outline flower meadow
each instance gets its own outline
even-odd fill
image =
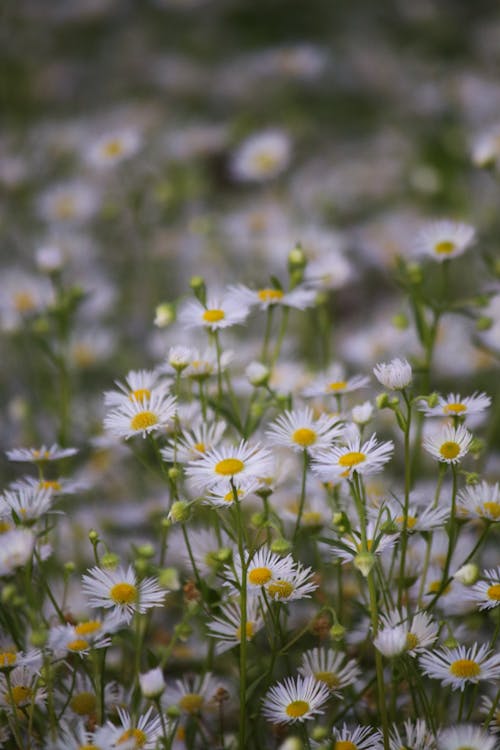
[[[494,4],[409,2],[353,3],[222,0],[79,1],[44,3],[22,0],[5,8],[0,73],[6,115],[0,134],[0,326],[2,391],[0,521],[0,747],[9,750],[491,750],[500,749],[500,258],[497,251],[500,147],[500,14]]]

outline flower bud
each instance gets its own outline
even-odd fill
[[[476,583],[479,577],[480,573],[479,567],[476,564],[470,563],[460,567],[452,577],[457,580],[464,585],[471,586]]]
[[[175,319],[175,313],[174,309],[172,305],[168,303],[162,303],[156,307],[155,312],[154,325],[159,328],[165,328],[169,326]]]
[[[154,699],[159,697],[164,692],[166,685],[161,668],[157,667],[145,673],[139,675],[139,681],[142,694],[147,698]]]
[[[270,369],[260,362],[254,361],[248,365],[245,371],[245,374],[248,380],[253,387],[265,386],[269,380],[270,374]]]
[[[104,554],[101,558],[101,563],[103,567],[112,569],[117,567],[120,561],[119,555],[109,552]]]
[[[358,554],[354,559],[354,564],[355,568],[361,572],[364,577],[367,577],[372,569],[375,563],[375,558],[373,554],[367,552]]]
[[[347,629],[338,622],[337,622],[332,625],[329,632],[330,638],[334,641],[339,641],[343,639]]]
[[[172,505],[168,514],[168,519],[173,523],[184,523],[189,519],[190,515],[190,504],[186,501],[175,501]]]
[[[271,544],[271,551],[277,554],[282,555],[288,554],[291,550],[292,547],[291,542],[283,538],[279,538],[274,540]]]
[[[178,591],[181,587],[178,570],[172,567],[160,569],[158,576],[158,581],[160,586],[171,591]]]

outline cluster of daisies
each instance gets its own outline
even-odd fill
[[[500,730],[500,608],[500,566],[495,566],[495,547],[500,519],[500,489],[484,462],[485,425],[492,399],[485,393],[421,392],[414,366],[401,357],[374,365],[371,374],[350,371],[341,361],[330,362],[320,371],[302,373],[287,390],[279,376],[288,323],[318,306],[318,285],[306,278],[304,253],[297,247],[290,255],[290,286],[286,291],[275,278],[269,287],[231,286],[219,293],[207,293],[203,279],[192,279],[193,298],[177,304],[177,325],[186,333],[182,344],[173,343],[157,368],[131,371],[104,394],[104,433],[93,440],[87,459],[74,448],[57,445],[9,450],[8,461],[31,465],[35,470],[12,481],[0,496],[0,573],[3,608],[0,612],[0,741],[7,747],[165,749],[200,748],[311,747],[340,750],[494,750]],[[150,517],[147,499],[137,499],[121,514],[119,502],[100,502],[93,515],[79,504],[81,493],[98,492],[93,453],[108,467],[124,461],[129,446],[137,459],[137,471],[127,460],[126,481],[157,488],[162,500]],[[247,363],[226,347],[225,337],[240,325],[252,331],[260,314],[265,328]],[[443,245],[437,253],[448,258],[463,251],[474,236],[455,226],[456,249]],[[452,235],[449,227],[440,226],[439,244]]]

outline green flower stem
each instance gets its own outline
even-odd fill
[[[239,707],[239,727],[238,734],[239,742],[238,747],[242,750],[246,747],[246,701],[247,679],[247,634],[246,630],[247,622],[247,562],[245,558],[245,548],[244,521],[240,503],[235,485],[231,480],[237,522],[238,536],[238,546],[241,568],[240,611],[240,672],[239,695],[240,706]]]
[[[384,750],[388,750],[389,746],[389,727],[385,697],[385,689],[382,654],[375,648],[375,661],[377,681],[377,694],[383,733]],[[360,520],[361,540],[361,552],[365,554],[369,553],[366,532],[366,514],[364,496],[364,490],[361,479],[356,472],[353,472],[353,477],[350,483],[358,514]],[[373,633],[373,640],[376,636],[378,631],[378,609],[376,588],[373,567],[367,575],[367,580],[369,595],[369,603],[370,615]]]
[[[283,307],[282,312],[281,324],[276,344],[273,355],[272,354],[271,364],[273,368],[278,360],[283,342],[286,332],[288,323],[289,311],[289,307]]]
[[[190,561],[196,581],[197,587],[201,593],[203,592],[202,581],[198,570],[196,564],[189,539],[189,536],[185,524],[181,523],[182,532],[188,553]]]
[[[455,464],[451,464],[452,472],[452,494],[451,513],[449,523],[449,533],[448,531],[449,541],[448,548],[441,582],[438,590],[427,608],[428,610],[432,609],[437,601],[446,589],[450,579],[449,574],[451,559],[455,546],[458,535],[457,531],[456,512],[457,481],[458,477],[457,472],[457,468]]]
[[[265,330],[262,348],[261,353],[261,359],[263,363],[267,364],[268,360],[269,352],[269,347],[270,339],[272,328],[272,322],[274,310],[274,305],[270,305],[267,309],[266,316],[266,321]]]
[[[411,483],[411,466],[410,437],[412,405],[404,388],[402,394],[407,408],[404,433],[404,452],[405,474],[404,497],[403,522],[401,541],[401,554],[398,587],[398,607],[401,608],[402,603],[405,579],[405,569],[408,538],[408,522],[409,502]]]
[[[295,544],[297,536],[299,531],[304,508],[305,503],[307,474],[308,458],[307,450],[303,450],[302,480],[301,485],[301,492],[298,512],[292,540],[292,543]]]

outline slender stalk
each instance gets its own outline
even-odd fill
[[[246,701],[247,679],[247,570],[248,564],[245,555],[245,545],[244,526],[240,502],[236,488],[233,482],[231,482],[236,512],[238,535],[238,546],[241,568],[240,611],[240,664],[239,699],[240,703],[239,708],[239,727],[238,734],[239,742],[238,747],[242,750],[246,747]]]
[[[302,477],[301,488],[301,492],[298,511],[297,518],[294,530],[292,541],[294,545],[299,531],[305,503],[306,491],[307,472],[308,460],[307,450],[303,450],[303,454]]]
[[[411,465],[410,442],[411,416],[412,412],[411,403],[404,388],[402,394],[407,407],[404,434],[404,454],[405,474],[404,497],[403,522],[401,541],[401,554],[398,587],[398,607],[401,608],[404,588],[406,556],[408,540],[408,522],[409,502],[411,482]]]

